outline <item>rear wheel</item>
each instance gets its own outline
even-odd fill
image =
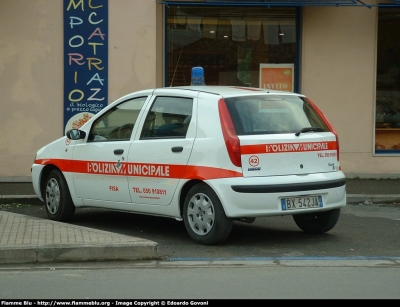
[[[185,199],[183,214],[184,223],[187,231],[193,241],[199,244],[208,245],[218,244],[221,243],[227,239],[231,231],[233,223],[233,220],[226,216],[222,205],[218,197],[212,189],[207,185],[203,183],[196,185],[190,189]]]
[[[75,211],[75,207],[72,201],[68,187],[65,179],[61,172],[57,170],[53,170],[48,174],[46,181],[44,193],[44,198],[46,211],[50,219],[57,221],[66,221],[70,220],[73,216]]]
[[[329,211],[303,214],[293,215],[293,218],[298,227],[305,232],[310,233],[323,233],[327,232],[333,228],[336,224],[339,218],[340,214],[340,209],[335,209]]]

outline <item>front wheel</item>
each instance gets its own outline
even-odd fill
[[[227,239],[231,231],[233,223],[233,220],[226,216],[222,205],[218,197],[212,189],[208,185],[201,183],[192,187],[186,196],[184,204],[183,217],[185,226],[188,233],[194,242],[205,245],[212,245],[221,243]]]
[[[305,232],[310,233],[314,233],[319,234],[327,232],[333,228],[336,224],[339,218],[340,214],[340,209],[334,209],[334,210],[312,213],[293,215],[293,218],[298,227]]]
[[[61,172],[57,170],[52,170],[49,174],[46,179],[46,183],[44,189],[44,195],[45,207],[47,214],[51,220],[59,221],[62,222],[70,220],[73,216],[75,211],[75,207],[72,201],[66,180]]]

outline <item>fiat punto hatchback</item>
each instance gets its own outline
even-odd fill
[[[301,230],[310,233],[325,233],[337,224],[341,210],[346,204],[346,178],[340,167],[338,136],[328,120],[311,100],[300,94],[246,87],[193,85],[189,86],[152,89],[135,92],[116,100],[86,122],[83,126],[68,131],[65,136],[45,146],[38,151],[32,167],[32,180],[35,192],[44,203],[49,218],[56,221],[69,221],[73,216],[76,208],[94,207],[167,217],[183,221],[189,235],[194,242],[209,245],[222,243],[228,238],[235,221],[251,223],[258,217],[292,215],[295,223]]]

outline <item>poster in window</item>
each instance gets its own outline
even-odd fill
[[[259,87],[265,89],[278,90],[283,91],[294,92],[294,64],[266,64],[260,63],[260,83]]]

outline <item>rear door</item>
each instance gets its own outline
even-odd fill
[[[148,109],[140,124],[141,128],[137,133],[130,149],[128,157],[128,183],[133,203],[159,205],[168,205],[171,201],[177,186],[182,177],[192,151],[195,135],[195,121],[192,116],[197,94],[193,91],[172,90],[157,89]]]

